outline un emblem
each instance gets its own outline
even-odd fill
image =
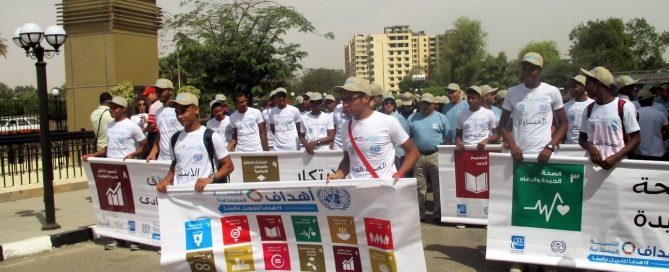
[[[317,196],[319,200],[323,206],[330,210],[347,210],[351,203],[351,197],[349,193],[345,190],[340,188],[334,187],[328,187],[317,190]]]

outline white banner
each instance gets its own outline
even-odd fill
[[[489,152],[501,152],[501,145],[487,145],[484,151],[477,151],[475,145],[465,146],[465,150],[456,150],[456,146],[452,145],[438,146],[439,152],[439,169],[441,209],[441,222],[483,225],[487,225],[488,209],[489,183],[500,177],[489,171],[488,158]]]
[[[207,186],[204,193],[196,193],[190,188],[170,187],[167,194],[159,195],[160,219],[163,227],[161,265],[167,271],[328,271],[426,271],[418,214],[415,179],[401,179],[396,184],[390,179],[346,180],[333,181],[326,185],[325,180],[306,183],[297,181],[220,184]]]
[[[231,158],[235,167],[235,171],[230,175],[230,182],[283,181],[289,180],[294,181],[325,180],[328,174],[334,172],[337,168],[343,156],[343,151],[315,151],[315,155],[310,155],[303,151],[282,152],[276,151],[269,152],[231,152]]]
[[[165,176],[169,167],[169,162],[152,161],[148,163],[144,160],[125,160],[98,158],[89,158],[89,162],[83,164],[87,177],[96,219],[95,233],[104,236],[155,246],[160,246],[160,227],[158,217],[158,207],[157,192],[154,185]]]
[[[580,145],[576,144],[560,144],[555,150],[554,154],[552,154],[556,156],[575,157],[584,157],[586,156],[586,152]]]
[[[528,155],[523,162],[513,162],[508,154],[490,154],[490,172],[502,173],[504,178],[491,184],[489,224],[486,259],[514,262],[530,262],[540,264],[610,271],[666,271],[669,266],[669,184],[666,180],[669,173],[669,163],[661,162],[626,160],[619,162],[614,169],[606,171],[590,163],[587,158],[573,158],[553,156],[548,163],[539,163]]]

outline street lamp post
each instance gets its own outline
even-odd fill
[[[63,28],[55,25],[48,27],[44,33],[39,25],[32,23],[27,23],[15,31],[14,43],[25,50],[26,56],[38,61],[35,63],[36,69],[40,125],[40,139],[42,166],[45,213],[46,219],[41,230],[48,230],[57,229],[61,227],[55,220],[55,211],[53,185],[53,170],[51,148],[49,141],[48,96],[47,92],[46,65],[44,58],[50,58],[59,53],[59,49],[64,43],[67,36]],[[47,41],[54,49],[46,49],[41,46],[41,42],[44,37]]]

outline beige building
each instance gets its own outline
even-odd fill
[[[413,32],[408,26],[404,26],[393,26],[385,27],[383,34],[357,34],[345,45],[345,69],[347,76],[354,76],[366,78],[382,86],[385,92],[399,92],[399,83],[405,76],[420,75],[426,75],[430,59],[436,59],[440,45],[439,35],[427,35],[423,31]]]

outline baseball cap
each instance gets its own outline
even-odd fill
[[[397,107],[398,105],[398,107],[403,105],[403,101],[400,99],[395,99],[395,103]]]
[[[610,86],[613,82],[613,76],[611,72],[609,70],[602,66],[598,66],[589,71],[586,70],[581,68],[581,72],[587,76],[588,77],[593,78],[597,80],[601,83],[610,88]]]
[[[424,93],[421,98],[420,101],[424,101],[432,103],[435,103],[436,101],[434,95],[430,93]]]
[[[496,95],[497,99],[505,99],[505,98],[507,95],[508,91],[506,90],[501,90],[499,91],[498,91]]]
[[[637,83],[640,80],[635,80],[631,77],[628,75],[624,75],[615,79],[615,85],[620,89]]]
[[[287,94],[287,90],[286,89],[282,87],[279,87],[277,88],[273,91],[275,95],[279,93],[282,93]]]
[[[339,91],[344,90],[354,92],[361,92],[368,95],[371,95],[370,86],[369,81],[365,79],[356,77],[351,77],[347,78],[344,84],[340,86],[335,86],[335,90]]]
[[[490,86],[486,84],[486,85],[479,86],[482,92],[481,96],[484,96],[488,94],[493,93],[498,91],[498,88],[493,88]]]
[[[475,86],[471,86],[469,87],[464,91],[469,92],[471,90],[477,93],[481,96],[483,96],[483,89],[481,87],[477,86],[473,85]]]
[[[127,108],[127,100],[124,98],[120,96],[114,96],[111,101],[111,103],[115,104],[124,108]]]
[[[145,86],[144,90],[142,94],[144,96],[146,96],[152,93],[155,93],[156,91],[155,87],[153,86]]]
[[[304,102],[304,98],[300,95],[301,96],[297,96],[295,99],[298,104],[300,104]]]
[[[336,101],[335,97],[332,95],[328,94],[325,96],[325,100],[327,100]]]
[[[644,99],[651,98],[655,96],[650,90],[651,89],[644,89],[640,90],[637,97],[640,99],[638,100]]]
[[[534,65],[542,68],[543,66],[543,62],[544,62],[543,58],[539,53],[533,52],[529,52],[525,54],[522,59],[521,62],[527,62]]]
[[[160,78],[155,82],[154,86],[161,89],[174,89],[172,81],[168,79]]]
[[[577,75],[573,77],[570,77],[570,78],[579,83],[585,86],[586,82],[586,80],[585,76],[581,75]]]
[[[374,83],[370,83],[370,96],[376,96],[383,95],[383,91],[382,87],[378,84]]]
[[[271,98],[275,96],[277,92],[276,90],[272,90],[269,95],[269,98]]]
[[[323,98],[322,94],[317,92],[312,92],[309,96],[310,101],[318,100],[322,100]]]
[[[445,104],[450,103],[450,98],[449,100],[448,96],[444,96],[446,95],[438,97],[440,98],[440,102],[437,103],[440,103]]]
[[[226,96],[222,94],[216,94],[214,98],[214,100],[224,101],[228,101],[226,99]]]
[[[413,94],[410,93],[410,92],[406,92],[401,95],[401,100],[404,102],[411,102],[413,99]]]
[[[448,84],[448,85],[446,89],[449,90],[459,91],[461,90],[459,85],[455,83],[452,83]]]
[[[185,106],[192,105],[198,106],[198,99],[194,94],[190,93],[179,93],[174,101],[174,103]]]
[[[223,94],[216,94],[214,98],[210,103],[210,108],[213,108],[215,104],[225,104],[226,98]]]

